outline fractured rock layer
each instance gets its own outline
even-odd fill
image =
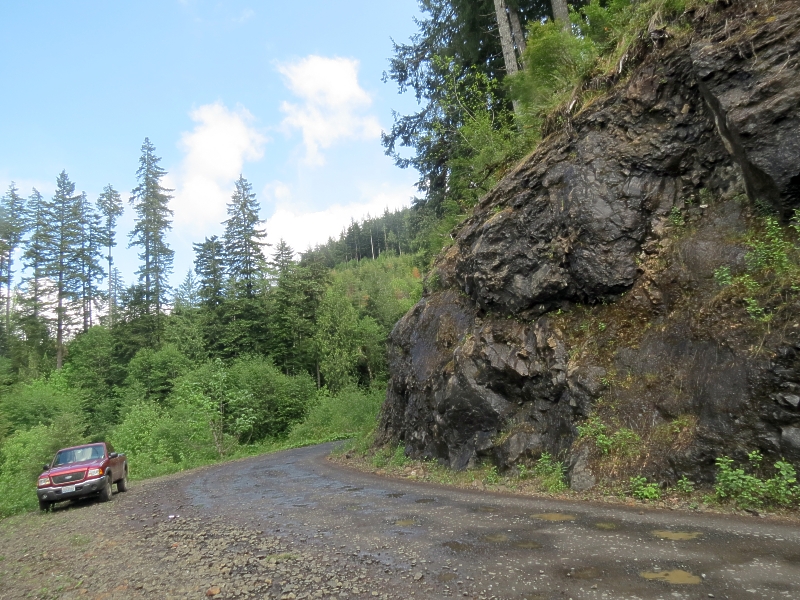
[[[697,306],[713,297],[713,272],[722,265],[741,270],[746,250],[730,240],[746,228],[749,209],[733,198],[745,190],[752,203],[773,206],[786,218],[800,203],[800,34],[795,2],[778,3],[770,15],[759,13],[740,1],[723,12],[698,17],[695,33],[651,51],[628,79],[576,116],[569,131],[552,135],[485,197],[435,264],[425,296],[397,325],[390,339],[390,382],[380,424],[380,442],[402,442],[411,456],[436,458],[459,470],[484,456],[505,467],[548,451],[578,466],[579,488],[593,484],[584,449],[575,446],[576,424],[590,414],[607,384],[609,369],[637,381],[659,381],[659,385],[619,391],[619,399],[635,409],[628,418],[656,424],[689,414],[700,424],[692,443],[655,461],[670,480],[685,472],[708,480],[716,456],[748,447],[800,461],[800,330],[789,328],[783,338],[770,338],[774,360],[752,354],[753,341],[727,324],[697,318]],[[602,365],[571,346],[556,317],[562,311],[608,303],[636,312],[646,325],[634,347],[619,346]],[[676,211],[692,225],[692,234],[676,240],[671,223]],[[715,205],[684,207],[686,201],[704,194],[719,199]]]

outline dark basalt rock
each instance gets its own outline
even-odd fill
[[[651,375],[677,382],[676,386],[619,393],[631,405],[640,404],[642,419],[663,420],[692,413],[700,424],[693,445],[660,460],[661,478],[674,479],[681,473],[708,480],[719,453],[740,454],[753,447],[800,462],[800,366],[794,340],[782,348],[763,348],[777,353],[774,361],[754,357],[751,348],[759,344],[713,319],[699,320],[685,298],[693,293],[701,304],[716,294],[713,271],[726,264],[735,273],[744,268],[744,248],[729,240],[746,228],[747,210],[734,197],[744,189],[752,202],[774,205],[786,216],[800,204],[800,24],[794,2],[778,2],[769,14],[752,12],[744,2],[733,2],[726,12],[706,14],[693,34],[652,49],[624,82],[574,117],[569,130],[551,136],[484,198],[434,265],[425,296],[396,326],[390,338],[390,383],[379,430],[379,442],[403,442],[411,456],[439,459],[457,470],[485,457],[504,468],[547,451],[570,461],[582,488],[593,482],[583,448],[575,456],[576,423],[585,418],[603,392],[606,370],[588,359],[572,360],[566,336],[554,325],[553,312],[580,304],[616,303],[626,291],[625,306],[644,313],[660,325],[643,334],[638,347],[616,349],[613,369],[634,379]],[[677,208],[695,233],[680,240],[669,234],[673,210]],[[703,189],[723,200],[712,206],[683,206]],[[667,265],[655,271],[645,265],[660,260]]]

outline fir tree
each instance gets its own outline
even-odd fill
[[[6,289],[5,300],[5,324],[4,331],[6,336],[10,335],[11,323],[11,302],[14,272],[13,267],[15,253],[20,247],[25,234],[28,228],[28,224],[25,213],[25,201],[20,195],[13,181],[9,186],[7,193],[0,200],[0,262],[2,266],[1,272]]]
[[[102,218],[101,239],[107,250],[108,277],[109,288],[108,292],[109,302],[109,322],[113,327],[114,319],[114,312],[116,305],[112,300],[113,292],[113,279],[111,275],[113,271],[113,261],[112,250],[116,245],[116,233],[115,228],[118,217],[122,215],[123,211],[123,206],[120,194],[109,183],[104,189],[97,201],[97,208]]]
[[[98,300],[98,289],[100,281],[106,276],[100,264],[102,253],[101,249],[105,244],[101,216],[96,212],[88,201],[85,192],[79,198],[76,208],[81,231],[80,246],[77,257],[80,264],[81,276],[81,302],[83,326],[84,333],[94,324],[93,311],[94,306]]]
[[[171,227],[173,212],[169,208],[170,190],[163,187],[160,180],[167,174],[159,165],[161,159],[155,155],[155,147],[145,137],[137,176],[138,184],[131,192],[130,203],[134,208],[137,218],[134,228],[130,235],[129,247],[137,246],[141,249],[138,256],[142,263],[137,273],[143,288],[145,316],[150,318],[152,328],[149,345],[153,346],[158,344],[163,308],[167,303],[169,289],[168,278],[172,269],[174,252],[167,243],[166,236]]]
[[[174,298],[175,311],[184,311],[188,309],[193,309],[197,307],[199,303],[199,298],[198,281],[193,271],[189,269],[183,281],[176,290]]]
[[[235,183],[235,190],[227,207],[228,218],[225,222],[224,247],[227,272],[236,290],[242,289],[245,297],[252,298],[255,293],[255,282],[262,276],[265,264],[262,248],[267,244],[263,241],[266,236],[266,231],[258,227],[263,222],[259,217],[259,205],[250,183],[241,175]]]
[[[44,247],[45,274],[54,284],[56,323],[56,369],[63,367],[65,333],[70,321],[70,310],[72,302],[77,298],[83,278],[80,254],[82,232],[80,220],[80,209],[81,195],[75,195],[75,184],[71,182],[66,172],[62,171],[58,176],[56,191],[51,201],[46,206],[46,214],[48,233]]]
[[[198,296],[202,309],[202,330],[208,351],[214,356],[218,356],[224,349],[224,313],[223,304],[225,300],[224,291],[225,287],[224,248],[222,243],[216,235],[199,244],[194,244],[195,256],[195,271],[198,277]]]

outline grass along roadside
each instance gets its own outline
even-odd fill
[[[566,485],[564,466],[546,454],[530,467],[522,466],[502,474],[491,464],[479,464],[461,471],[454,471],[433,461],[413,460],[405,456],[402,446],[377,448],[370,446],[371,434],[340,446],[329,455],[329,460],[340,465],[381,476],[436,484],[459,488],[569,501],[587,501],[629,506],[719,514],[742,514],[779,519],[800,525],[800,512],[796,501],[787,507],[741,502],[720,492],[732,488],[700,487],[684,478],[673,487],[664,489],[642,477],[634,477],[628,482],[619,482],[613,486],[600,484],[587,491],[575,492]]]

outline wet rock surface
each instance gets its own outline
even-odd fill
[[[743,306],[723,305],[713,273],[724,266],[734,275],[744,272],[747,248],[741,241],[757,211],[771,206],[786,218],[800,203],[800,63],[797,58],[800,33],[796,2],[776,2],[770,8],[736,0],[694,14],[693,31],[649,51],[623,82],[574,117],[567,130],[552,135],[484,198],[434,265],[423,299],[397,325],[390,338],[390,380],[377,441],[403,445],[410,456],[436,459],[456,469],[489,459],[504,470],[548,452],[580,470],[574,479],[578,487],[592,485],[591,461],[577,459],[577,427],[602,399],[622,407],[613,418],[647,439],[661,425],[683,417],[696,424],[691,439],[679,448],[655,448],[651,462],[636,468],[668,485],[685,475],[700,483],[713,480],[715,458],[723,453],[745,460],[748,451],[758,449],[772,460],[787,456],[800,469],[800,372],[796,357],[800,334],[800,304],[795,302],[768,333],[756,330]],[[579,327],[593,327],[589,343],[563,328],[577,324],[561,314],[585,314]]]
[[[533,499],[459,490],[377,477],[335,466],[325,459],[331,445],[254,458],[151,481],[134,483],[128,493],[115,495],[110,504],[88,502],[58,507],[52,514],[26,516],[0,521],[0,598],[280,598],[284,599],[327,598],[598,598],[794,598],[800,589],[800,530],[796,525],[755,518],[726,517]]]

